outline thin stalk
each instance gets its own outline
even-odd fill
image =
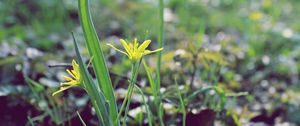
[[[128,99],[129,95],[128,96],[129,93],[127,93],[123,102],[122,103],[122,104],[117,117],[115,121],[115,125],[117,123],[119,119],[126,104]],[[130,86],[132,85],[129,85],[128,90],[128,92],[130,91],[131,87]]]
[[[148,126],[152,126],[152,118],[151,114],[149,110],[149,108],[146,102],[144,93],[143,92],[136,84],[135,87],[138,91],[139,91],[142,96],[143,103],[145,107],[147,115],[148,121],[149,122]]]
[[[175,80],[176,88],[178,96],[180,100],[180,108],[183,114],[182,121],[182,126],[186,126],[186,112],[185,103],[181,95],[181,92],[180,92],[178,84],[176,78]]]
[[[162,121],[163,110],[161,106],[160,108],[161,104],[161,99],[162,98],[158,97],[159,93],[159,88],[157,88],[157,84],[154,80],[152,76],[152,74],[145,61],[143,59],[142,63],[143,62],[144,69],[146,70],[147,75],[150,85],[152,92],[151,90],[153,97],[154,95],[154,105],[156,108],[158,115],[159,119],[161,119]]]
[[[157,104],[158,112],[159,122],[161,126],[164,126],[163,114],[164,108],[163,107],[163,103],[160,102],[160,103]],[[159,100],[161,101],[161,99]]]
[[[129,90],[127,95],[129,95],[128,98],[128,102],[126,104],[125,112],[124,117],[123,126],[126,126],[126,120],[129,109],[130,101],[131,103],[131,98],[133,91],[134,86],[137,78],[138,72],[142,59],[140,59],[138,63],[139,64],[135,64],[138,62],[132,64],[132,72],[130,84],[129,86],[130,86]]]
[[[35,125],[33,121],[29,115],[27,118],[29,121],[31,125],[31,126],[35,126]]]
[[[86,126],[86,124],[82,118],[79,112],[77,110],[76,112],[83,126]]]
[[[122,113],[125,106],[126,104],[127,106],[126,102],[127,104],[128,99],[130,96],[129,95],[133,88],[133,85],[130,84],[128,88],[128,91],[125,97],[125,99],[124,99],[120,109],[116,120],[115,122],[116,124],[119,119]],[[131,71],[134,72],[134,66],[133,64]],[[131,76],[133,77],[133,72]]]
[[[158,42],[158,48],[162,48],[163,47],[164,39],[164,18],[163,13],[164,13],[163,9],[164,5],[163,0],[159,0],[159,25],[160,23],[159,27]],[[160,75],[161,63],[162,51],[161,51],[157,53],[157,69],[156,73],[157,83],[158,87],[156,88],[161,88],[159,87],[160,85]]]
[[[163,8],[164,10],[164,5],[163,0],[159,0],[159,27],[158,44],[158,48],[162,48],[164,43],[164,14],[163,16],[164,11]],[[158,93],[159,95],[160,85],[161,84],[160,81],[161,81],[160,78],[161,63],[162,51],[160,52],[158,52],[157,57],[157,66],[156,77],[157,81],[156,82],[156,86],[155,86]],[[161,109],[163,109],[164,108],[159,106],[161,106],[161,100],[160,98],[156,98],[155,101],[156,107],[159,113]],[[163,119],[163,114],[161,113],[157,114],[159,115],[159,121],[161,126],[164,126]]]
[[[183,114],[183,126],[186,126],[186,111],[184,111]]]

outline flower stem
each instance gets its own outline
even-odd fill
[[[162,48],[164,43],[164,14],[163,16],[164,10],[164,4],[163,0],[159,0],[159,27],[158,44],[158,48]],[[160,79],[161,62],[162,52],[159,52],[157,55],[157,63],[156,80],[156,88],[159,96],[160,84],[161,84]],[[159,112],[164,111],[161,109],[163,109],[161,101],[161,98],[157,98],[155,99],[156,107],[158,111]],[[158,115],[160,124],[162,126],[164,126],[163,117],[163,113],[159,113]]]
[[[132,72],[131,77],[129,83],[128,91],[123,102],[118,115],[117,119],[119,119],[124,108],[125,107],[125,111],[123,123],[123,126],[126,126],[126,120],[129,108],[130,102],[131,102],[131,98],[133,91],[135,83],[137,78],[139,67],[140,65],[142,60],[140,58],[139,62],[136,62],[132,63],[132,70],[131,70]],[[124,106],[126,105],[126,107]],[[117,123],[117,120],[116,121]]]
[[[129,95],[127,104],[125,110],[123,125],[125,124],[125,126],[126,126],[126,120],[129,109],[130,101],[131,103],[131,98],[133,91],[134,86],[137,79],[138,72],[141,62],[141,58],[138,63],[139,64],[134,63],[132,66],[132,74],[130,83],[129,87],[130,85],[130,90],[128,91]]]

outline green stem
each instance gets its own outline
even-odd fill
[[[124,117],[123,126],[125,125],[126,126],[126,120],[129,109],[130,104],[131,100],[131,98],[133,91],[134,86],[137,79],[138,72],[142,59],[140,59],[138,63],[139,64],[136,64],[137,62],[132,65],[132,74],[130,84],[130,88],[128,92],[129,94],[128,101],[126,105]]]
[[[142,96],[142,99],[146,110],[147,116],[149,122],[148,126],[152,126],[152,122],[151,111],[150,113],[149,108],[146,102],[144,93],[143,92],[136,84],[135,87],[138,91],[139,91]]]
[[[158,48],[162,48],[163,47],[164,39],[164,17],[163,12],[164,14],[163,8],[164,10],[164,5],[163,0],[159,0],[159,28],[158,43]],[[160,85],[161,82],[160,77],[161,63],[162,51],[157,54],[157,63],[156,80],[157,78],[156,86],[157,96],[159,95]],[[156,98],[155,101],[157,110],[160,112],[163,107],[160,107],[162,103],[160,98]],[[159,115],[159,121],[161,126],[164,126],[163,119],[163,114],[161,113],[157,114]]]
[[[186,112],[184,110],[183,115],[183,126],[186,126]]]
[[[163,111],[163,103],[158,103],[160,104],[157,104],[158,111],[159,121],[161,126],[164,126],[163,113],[164,109]]]
[[[181,95],[181,92],[180,92],[178,84],[176,78],[175,81],[177,93],[180,101],[180,108],[183,114],[182,121],[183,119],[182,126],[186,126],[186,110],[185,103]]]
[[[163,7],[164,7],[163,0],[159,0],[159,25],[160,23],[159,28],[158,43],[158,48],[162,48],[163,47],[164,39],[164,26]],[[157,72],[156,70],[157,77],[156,75],[157,79],[158,87],[156,88],[161,88],[159,87],[160,83],[160,75],[161,63],[162,51],[160,51],[159,53],[158,51],[157,58]]]
[[[136,62],[132,64],[132,70],[131,70],[132,72],[130,80],[130,85],[129,83],[128,91],[123,102],[118,115],[117,118],[116,123],[117,121],[120,117],[122,112],[123,112],[124,107],[125,107],[125,111],[123,125],[126,125],[126,120],[128,112],[129,107],[131,100],[131,98],[135,82],[137,78],[137,75],[139,68],[140,65],[142,60],[140,58],[140,60],[137,65],[137,62]],[[125,106],[126,104],[126,108]]]
[[[77,110],[76,112],[83,126],[86,126],[86,124],[82,118],[79,112]]]
[[[120,117],[125,106],[127,102],[128,98],[129,95],[128,95],[131,87],[130,86],[129,84],[128,91],[128,92],[125,97],[124,101],[123,101],[120,109],[117,117],[115,121],[115,123],[116,125]]]
[[[128,88],[128,91],[126,95],[124,100],[123,101],[122,105],[119,111],[117,118],[115,122],[117,123],[117,121],[118,121],[120,117],[127,102],[129,97],[129,95],[133,87],[131,84],[130,84]],[[132,70],[131,70],[133,73],[134,68],[132,65]]]

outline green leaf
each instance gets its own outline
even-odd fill
[[[109,116],[109,108],[107,108],[106,100],[104,95],[101,90],[98,90],[95,83],[92,78],[89,74],[85,65],[81,57],[76,40],[74,36],[74,34],[72,34],[73,36],[76,54],[78,59],[78,63],[80,68],[80,73],[82,77],[83,81],[83,86],[86,91],[90,97],[94,108],[95,108],[95,110],[101,126],[112,126],[112,121],[110,117]]]
[[[208,86],[208,87],[201,88],[195,91],[184,100],[186,100],[185,103],[188,104],[194,100],[198,95],[204,93],[208,91],[213,90],[213,87],[212,86]]]
[[[157,93],[159,92],[159,89],[158,89],[156,84],[153,78],[151,71],[144,60],[142,62],[148,78],[150,85],[152,94],[156,97],[157,97]]]
[[[113,89],[111,81],[108,70],[106,64],[104,55],[100,45],[100,41],[99,40],[92,21],[90,12],[89,7],[89,0],[79,0],[79,10],[80,18],[85,37],[86,42],[89,52],[90,56],[93,57],[93,65],[97,80],[99,84],[100,89],[102,90],[109,103],[110,107],[110,114],[109,114],[112,120],[115,120],[117,117],[117,108],[113,91]]]
[[[186,126],[186,112],[185,105],[187,104],[184,103],[184,99],[182,98],[181,93],[179,89],[179,88],[176,78],[175,81],[177,94],[180,100],[180,112],[184,113],[183,114],[182,121],[182,126]]]
[[[45,87],[41,84],[27,77],[25,77],[26,82],[28,83],[31,88],[37,92],[40,92],[45,90]]]
[[[139,91],[142,96],[142,101],[145,107],[147,115],[148,122],[149,122],[148,126],[152,126],[152,119],[153,121],[152,117],[153,119],[151,112],[150,112],[148,104],[146,103],[145,96],[142,90],[136,85],[134,85],[137,90]]]

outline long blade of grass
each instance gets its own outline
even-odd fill
[[[158,89],[156,84],[151,73],[151,71],[144,60],[142,62],[147,75],[147,77],[149,81],[151,89],[151,91],[155,98],[157,98],[158,93],[159,89]]]
[[[158,41],[158,48],[162,48],[164,43],[164,14],[163,16],[164,10],[163,12],[164,5],[163,0],[159,0],[159,26]],[[157,53],[157,69],[156,73],[157,85],[160,86],[160,75],[161,63],[162,51],[161,51]],[[160,88],[159,86],[158,88]]]
[[[98,83],[100,88],[103,92],[108,101],[110,106],[109,110],[109,114],[112,120],[115,120],[117,117],[117,108],[112,85],[108,70],[106,64],[104,55],[100,45],[100,42],[93,24],[89,8],[89,0],[79,0],[79,10],[80,18],[85,37],[90,56],[93,57],[93,65]]]
[[[181,108],[180,112],[181,110],[183,114],[182,121],[182,126],[186,126],[186,113],[185,104],[183,99],[181,95],[181,92],[180,92],[178,84],[176,78],[175,81],[176,87],[178,98],[179,96],[180,102],[180,110]]]
[[[144,69],[145,69],[150,85],[152,91],[151,91],[154,97],[154,102],[157,109],[158,114],[159,122],[161,126],[164,126],[163,119],[163,109],[161,101],[161,98],[159,96],[160,94],[159,93],[160,87],[158,82],[155,82],[151,73],[151,71],[144,60],[143,61]]]
[[[27,118],[29,122],[31,125],[31,126],[35,126],[34,122],[29,115]]]
[[[76,40],[74,34],[72,34],[74,41],[75,49],[80,69],[80,73],[82,77],[83,81],[83,85],[86,91],[90,97],[94,108],[95,108],[96,113],[99,120],[100,125],[107,126],[112,126],[112,122],[110,117],[109,116],[109,111],[106,104],[106,100],[104,95],[100,89],[99,91],[97,87],[96,89],[96,85],[92,78],[89,74],[85,65],[81,57]]]
[[[159,25],[160,23],[159,27],[160,31],[159,29],[158,42],[158,48],[162,48],[164,43],[164,4],[163,0],[159,0]],[[160,77],[161,63],[162,51],[160,51],[159,53],[158,51],[157,58],[157,63],[156,80],[157,78],[156,83],[156,87],[159,91],[160,87],[160,83],[161,83]],[[157,107],[159,112],[159,117],[160,125],[163,126],[164,126],[163,117],[163,108],[161,103],[161,99],[156,99],[155,101],[158,103],[160,103],[160,105],[156,104]]]
[[[126,126],[126,119],[128,114],[129,108],[131,101],[131,99],[134,87],[135,84],[137,79],[138,73],[142,59],[140,59],[139,62],[132,64],[132,71],[131,80],[129,80],[129,87],[127,95],[128,95],[128,99],[126,104],[124,117],[123,120],[124,120],[123,122],[123,126]]]
[[[82,118],[79,112],[77,110],[76,112],[83,126],[86,126],[86,124]]]
[[[188,104],[194,100],[198,95],[206,92],[214,89],[214,87],[212,86],[206,86],[208,87],[204,87],[199,89],[195,91],[191,94],[188,96],[187,97],[185,100],[185,103]]]
[[[142,96],[142,101],[145,107],[147,115],[148,121],[149,122],[148,126],[152,126],[152,117],[153,119],[151,112],[150,112],[148,104],[146,103],[145,96],[142,90],[136,85],[134,85],[137,90],[138,88],[138,90]]]
[[[163,119],[163,109],[161,101],[161,98],[159,96],[160,94],[159,93],[160,87],[158,81],[155,82],[151,73],[151,71],[144,60],[142,61],[143,63],[143,65],[147,75],[150,85],[152,92],[151,90],[153,97],[154,95],[154,100],[156,108],[158,113],[159,121],[161,126],[164,126]]]

